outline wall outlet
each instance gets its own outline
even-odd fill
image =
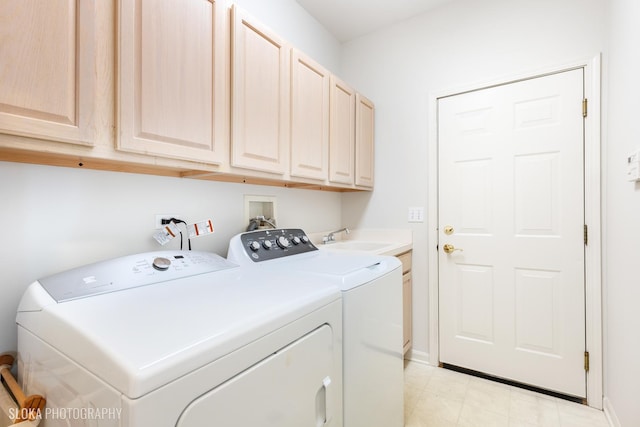
[[[408,210],[408,222],[424,222],[424,207],[409,207]]]
[[[167,220],[172,218],[181,219],[181,215],[177,214],[156,214],[155,217],[155,228],[158,229],[162,228],[163,225],[162,222],[163,219],[167,219]]]

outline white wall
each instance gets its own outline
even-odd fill
[[[0,253],[0,352],[16,350],[15,312],[21,294],[30,283],[43,276],[102,259],[144,251],[163,249],[152,238],[155,214],[179,213],[189,222],[211,217],[216,231],[214,235],[193,240],[193,249],[213,251],[225,256],[228,241],[232,235],[244,231],[244,194],[276,195],[278,205],[278,225],[284,227],[300,227],[310,232],[334,229],[341,225],[341,195],[334,193],[203,181],[0,162],[0,226],[2,242]],[[340,47],[337,41],[293,0],[262,1],[242,0],[236,2],[255,17],[331,70],[339,67]],[[177,240],[168,245],[172,249],[179,247]]]
[[[351,227],[409,227],[413,229],[414,249],[414,357],[425,358],[428,353],[428,305],[427,266],[428,249],[435,249],[435,241],[428,246],[427,237],[428,227],[436,224],[407,224],[407,208],[411,206],[427,206],[428,148],[428,105],[431,94],[440,94],[458,88],[536,72],[540,69],[594,56],[604,50],[607,25],[607,0],[457,0],[387,29],[357,39],[344,45],[342,71],[345,78],[376,103],[376,187],[372,194],[343,195],[343,223]]]
[[[640,4],[637,0],[611,0],[611,36],[608,54],[608,68],[607,148],[606,152],[607,162],[605,212],[605,239],[606,261],[604,270],[605,302],[606,313],[604,333],[605,339],[605,403],[614,409],[621,426],[640,426],[640,406],[637,401],[640,394],[640,324],[640,277],[638,265],[640,261],[640,184],[627,182],[625,178],[626,158],[631,152],[640,149],[640,123],[638,119],[640,108],[640,81],[639,77],[640,59],[638,55]]]
[[[193,180],[185,179],[0,162],[0,186],[2,242],[0,253],[0,284],[2,291],[0,302],[0,352],[16,350],[15,313],[20,296],[30,283],[41,277],[91,262],[144,251],[179,248],[179,239],[175,239],[164,247],[157,244],[153,238],[155,214],[177,213],[188,221],[212,218],[215,230],[215,234],[191,240],[193,249],[212,251],[225,257],[229,239],[246,228],[244,217],[244,194],[276,195],[278,206],[278,225],[284,227],[300,227],[310,232],[336,228],[340,223],[340,195],[336,193]]]

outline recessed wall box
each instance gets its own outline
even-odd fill
[[[277,218],[277,208],[276,197],[274,196],[244,195],[245,206],[244,211],[245,221],[245,225],[249,225],[251,219],[259,217],[263,217],[266,219],[275,221]],[[265,228],[272,228],[268,225],[265,225]]]

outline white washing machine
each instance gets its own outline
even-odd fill
[[[241,268],[214,254],[203,252],[162,251],[129,256],[85,266],[36,281],[25,292],[17,312],[19,379],[28,394],[41,393],[48,399],[41,426],[198,427],[209,425],[232,427],[262,426],[297,427],[342,426],[341,294],[336,287],[324,281],[283,272],[265,276],[254,270]]]
[[[319,278],[340,288],[343,298],[343,369],[344,427],[400,427],[404,426],[403,385],[402,282],[401,262],[394,257],[320,251],[309,240],[304,231],[297,229],[275,229],[249,232],[235,236],[231,239],[227,259],[246,268],[252,267],[265,277],[282,272],[297,272],[302,277]]]

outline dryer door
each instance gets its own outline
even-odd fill
[[[333,342],[332,331],[329,326],[324,325],[294,342],[195,400],[185,410],[178,421],[177,427],[199,427],[209,425],[232,427],[260,426],[265,427],[303,427],[340,426],[341,415],[332,413],[333,396],[334,392],[331,382],[334,372],[340,372],[333,364]]]

